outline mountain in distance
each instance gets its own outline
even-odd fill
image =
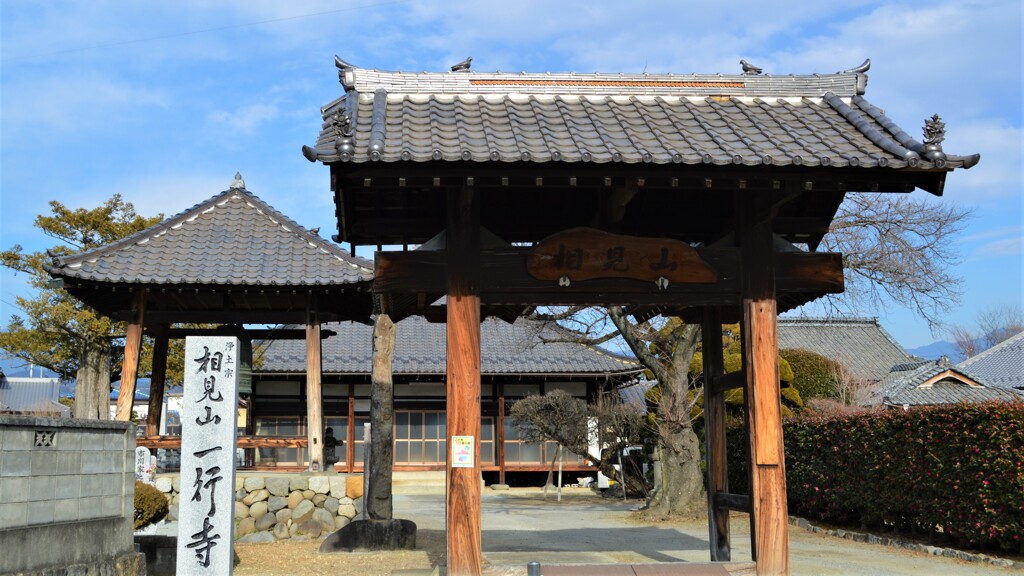
[[[959,351],[954,343],[946,341],[937,341],[920,347],[905,349],[908,353],[914,356],[929,360],[936,360],[943,356],[948,357],[952,363],[957,364],[965,359]]]

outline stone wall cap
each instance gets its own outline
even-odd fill
[[[66,429],[70,428],[89,429],[103,429],[123,431],[127,431],[134,428],[135,424],[131,422],[83,419],[17,415],[0,415],[0,426],[39,427],[53,427]]]

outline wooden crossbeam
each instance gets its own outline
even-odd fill
[[[536,280],[527,271],[528,248],[509,248],[497,250],[481,250],[479,288],[481,303],[489,305],[594,305],[628,302],[634,305],[677,307],[681,304],[692,306],[738,306],[741,301],[741,277],[740,252],[734,248],[699,248],[698,253],[718,274],[718,281],[698,284],[671,283],[660,290],[653,282],[625,279],[594,279],[561,285],[556,281]],[[446,259],[444,251],[376,252],[374,291],[379,294],[443,294],[446,290]],[[827,294],[843,292],[842,254],[834,253],[780,252],[774,254],[777,290],[780,294],[804,292]]]
[[[307,336],[305,328],[295,329],[272,329],[248,329],[244,330],[245,335],[253,339],[292,340],[305,340]],[[168,330],[168,338],[173,339],[182,339],[189,336],[234,335],[236,333],[217,328],[176,328]],[[336,335],[335,331],[323,329],[320,333],[320,338],[324,339]]]
[[[730,373],[714,377],[710,382],[710,390],[711,394],[720,394],[732,389],[741,388],[745,385],[745,375],[740,371]]]
[[[715,492],[713,501],[717,510],[728,510],[744,512],[751,512],[751,501],[749,495],[741,494],[736,494],[724,492]]]

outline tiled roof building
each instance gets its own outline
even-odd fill
[[[586,375],[627,375],[640,373],[642,369],[635,359],[619,356],[599,348],[576,343],[550,340],[557,336],[557,329],[522,318],[511,324],[492,318],[481,323],[481,372],[485,377],[491,375],[541,375],[563,378]],[[446,369],[445,324],[428,322],[421,317],[412,316],[396,324],[396,340],[392,371],[395,376],[424,376],[443,377]],[[353,322],[325,324],[325,328],[337,333],[322,341],[322,370],[324,374],[355,374],[368,375],[372,370],[372,339],[373,327]],[[261,374],[301,372],[305,370],[305,343],[297,340],[281,340],[270,343],[264,350]]]
[[[372,263],[349,253],[333,242],[300,225],[247,190],[239,174],[228,189],[180,213],[146,229],[96,249],[55,259],[47,271],[69,292],[102,313],[117,320],[137,321],[137,297],[141,293],[145,300],[145,320],[148,325],[192,323],[249,324],[278,324],[302,322],[311,296],[320,296],[319,305],[322,320],[368,319],[371,308],[370,286],[373,276]]]
[[[911,361],[911,357],[882,327],[877,318],[867,319],[779,318],[778,325],[779,349],[805,349],[842,363],[854,378],[862,382],[879,382],[889,374],[893,366]]]
[[[958,364],[958,367],[982,378],[993,386],[1003,388],[1010,388],[1018,390],[1024,390],[1024,331],[987,350]]]
[[[371,281],[372,263],[351,255],[333,243],[304,228],[244,188],[244,184],[230,188],[154,226],[95,250],[61,258],[52,270],[65,278],[104,282],[177,286],[218,285],[282,287],[339,285]]]
[[[882,383],[882,404],[893,406],[917,406],[966,402],[1007,401],[1024,400],[1024,393],[990,385],[982,379],[958,367],[950,365],[948,359],[928,360],[907,363],[894,366]]]

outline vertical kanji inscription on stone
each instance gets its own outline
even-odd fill
[[[237,367],[238,338],[233,337],[190,337],[186,339],[181,458],[181,494],[177,556],[177,575],[231,575],[233,568],[234,488],[238,374]]]

